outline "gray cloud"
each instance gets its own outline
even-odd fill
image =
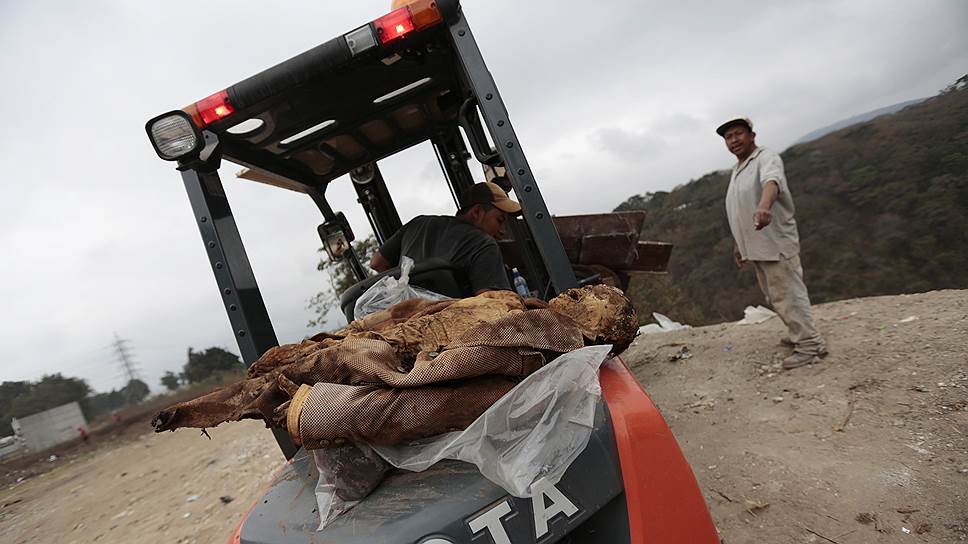
[[[82,376],[101,391],[122,385],[108,346],[114,332],[130,340],[148,381],[156,389],[161,373],[182,366],[186,347],[235,346],[180,179],[170,164],[158,160],[145,138],[143,123],[155,114],[190,103],[388,11],[389,1],[290,3],[271,7],[256,1],[137,3],[104,0],[79,3],[0,3],[0,71],[6,78],[0,93],[0,178],[4,192],[0,198],[0,316],[6,359],[0,379],[35,379],[47,371]],[[722,120],[741,112],[755,119],[761,143],[780,150],[811,130],[857,113],[934,92],[968,70],[968,38],[961,27],[968,18],[968,5],[959,0],[890,4],[870,0],[732,4],[617,0],[588,10],[568,1],[465,0],[465,10],[550,206],[557,214],[607,211],[632,194],[671,187],[731,162],[713,128]],[[305,196],[234,179],[235,166],[226,164],[221,174],[280,341],[296,341],[306,334],[306,299],[328,282],[315,270],[319,213]],[[452,203],[426,143],[380,164],[403,217],[452,211]],[[369,231],[348,182],[336,182],[329,191],[335,206],[346,211],[359,236]]]

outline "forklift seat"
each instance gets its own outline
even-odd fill
[[[440,258],[431,258],[414,264],[410,274],[410,284],[453,298],[460,298],[471,296],[469,284],[458,269],[448,261]],[[344,291],[340,298],[340,306],[348,322],[352,322],[354,318],[354,311],[357,299],[378,280],[389,275],[399,279],[400,275],[400,267],[395,267],[359,282]]]

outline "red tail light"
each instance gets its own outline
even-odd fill
[[[395,10],[373,22],[379,41],[383,45],[402,38],[414,31],[418,31],[441,22],[443,18],[438,9],[435,0],[416,0],[410,2],[405,6]]]
[[[235,110],[228,97],[227,90],[223,90],[197,102],[186,109],[199,124],[199,128],[203,128],[232,114]]]
[[[405,7],[393,11],[386,15],[374,21],[374,25],[380,43],[384,45],[395,40],[402,38],[414,30],[414,26],[412,17],[409,8]]]

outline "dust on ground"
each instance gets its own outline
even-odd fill
[[[699,481],[714,520],[726,543],[829,543],[958,542],[968,539],[968,293],[950,290],[911,295],[845,300],[815,307],[815,315],[832,353],[820,364],[785,372],[778,365],[789,352],[777,343],[786,331],[778,317],[754,326],[724,324],[676,332],[641,336],[624,357],[669,422]]]
[[[968,540],[968,299],[968,291],[941,291],[922,294],[841,301],[814,308],[832,352],[822,364],[790,371],[779,370],[779,363],[788,352],[777,344],[784,331],[777,318],[755,326],[727,324],[640,337],[624,357],[663,412],[695,472],[715,522],[727,544],[760,543],[829,543],[956,542]],[[67,452],[52,463],[16,472],[0,469],[5,483],[0,492],[0,531],[7,543],[69,543],[152,541],[181,543],[226,542],[240,519],[283,461],[277,446],[261,422],[232,423],[208,430],[212,441],[189,429],[155,435],[144,419],[143,430],[116,437],[104,436]]]
[[[192,428],[174,433],[154,434],[145,418],[142,434],[105,443],[92,442],[74,449],[54,461],[58,466],[47,472],[27,471],[34,476],[0,490],[0,530],[6,543],[93,543],[138,542],[193,543],[227,542],[235,526],[285,459],[262,422],[246,421],[207,430],[211,441]]]

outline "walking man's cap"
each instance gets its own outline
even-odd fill
[[[716,132],[719,136],[723,137],[728,129],[734,126],[739,125],[745,125],[752,133],[753,127],[753,123],[749,118],[739,117],[740,118],[735,118],[728,121],[719,126],[716,130]]]

